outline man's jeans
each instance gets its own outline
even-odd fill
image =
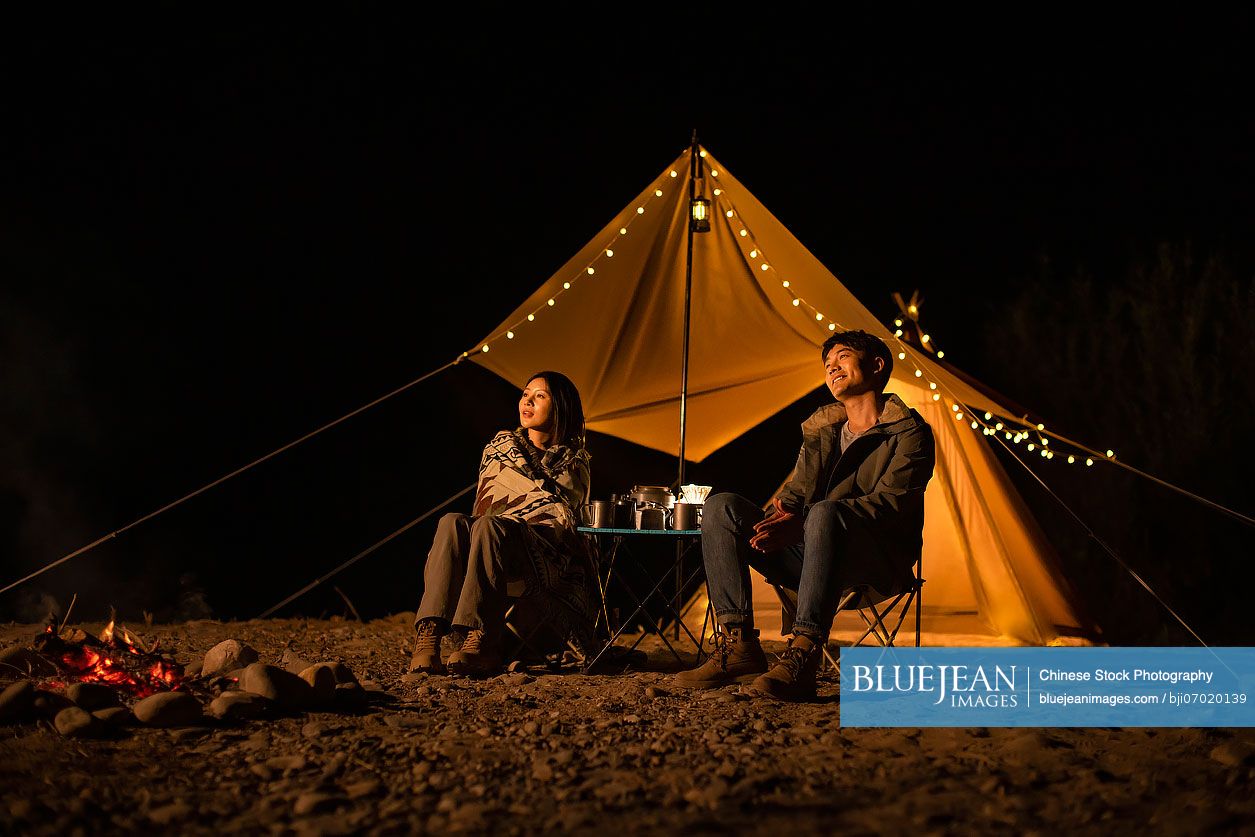
[[[811,506],[805,519],[803,541],[776,552],[763,553],[749,547],[754,524],[766,517],[763,509],[740,495],[722,492],[707,498],[703,510],[701,543],[709,596],[717,618],[725,626],[752,627],[753,615],[749,569],[751,565],[771,583],[798,591],[797,611],[794,620],[794,632],[827,639],[842,592],[853,585],[871,583],[879,589],[888,589],[893,576],[869,534],[840,501],[822,501]]]

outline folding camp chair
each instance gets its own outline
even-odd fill
[[[915,616],[915,646],[919,648],[921,641],[922,587],[924,582],[921,557],[915,564],[912,579],[899,591],[886,595],[879,594],[868,585],[856,585],[843,591],[835,614],[856,610],[867,628],[851,645],[858,646],[872,636],[883,647],[893,647],[906,616],[914,604]],[[779,585],[773,585],[784,611],[782,633],[790,633],[797,608],[796,592]],[[825,644],[822,652],[829,667],[837,671],[838,664]],[[891,629],[888,623],[894,619]]]

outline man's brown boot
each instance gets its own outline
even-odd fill
[[[469,630],[461,648],[449,657],[448,668],[455,674],[475,678],[489,677],[500,673],[503,661],[502,654],[498,651],[491,649],[485,631],[476,629]]]
[[[803,634],[797,634],[790,639],[787,647],[771,670],[754,680],[750,689],[784,701],[797,701],[814,700],[816,693],[816,681],[817,671],[823,656],[823,644]]]
[[[704,663],[697,668],[676,674],[674,682],[678,686],[702,689],[717,688],[738,683],[747,683],[768,669],[767,659],[759,642],[757,630],[730,627],[714,635],[714,648]]]
[[[445,625],[438,619],[427,618],[419,621],[416,625],[416,638],[409,669],[410,673],[425,672],[431,674],[447,674],[446,669],[440,658],[440,644],[445,631]]]

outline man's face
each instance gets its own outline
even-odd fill
[[[869,391],[874,388],[867,375],[878,373],[879,370],[864,369],[864,354],[844,345],[837,344],[830,351],[825,361],[825,381],[830,391],[837,400]],[[877,361],[877,366],[881,365],[884,361]]]

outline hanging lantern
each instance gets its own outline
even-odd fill
[[[711,228],[710,222],[711,214],[711,201],[703,197],[694,197],[691,203],[691,228],[693,232],[709,232]]]

